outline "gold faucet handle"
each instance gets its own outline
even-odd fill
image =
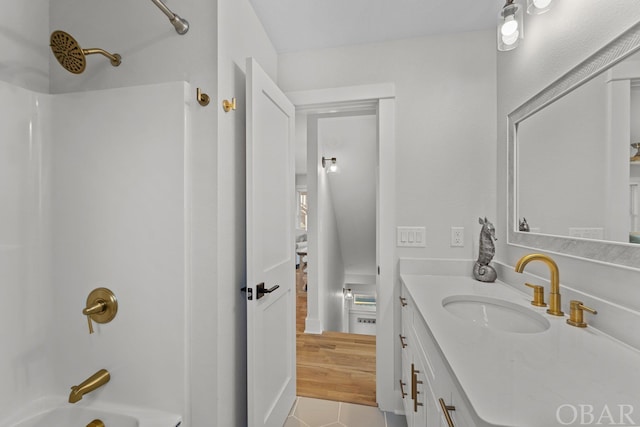
[[[570,318],[566,320],[568,324],[577,327],[585,328],[587,325],[583,318],[583,312],[587,311],[592,314],[596,315],[597,311],[594,309],[584,305],[581,301],[571,300],[570,303]]]
[[[118,308],[117,300],[113,292],[106,288],[95,288],[89,295],[87,299],[86,306],[82,311],[83,314],[87,316],[89,329],[90,334],[94,333],[92,321],[99,323],[108,323],[116,316]]]
[[[94,330],[92,324],[92,315],[101,314],[106,310],[107,306],[106,302],[100,299],[97,303],[92,306],[83,309],[82,313],[87,316],[89,331],[90,334],[94,334]]]
[[[531,302],[532,305],[540,307],[546,307],[547,305],[544,300],[544,287],[539,285],[534,285],[529,283],[525,283],[526,286],[532,288],[533,290],[533,299]]]

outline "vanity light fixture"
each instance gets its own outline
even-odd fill
[[[497,30],[497,47],[499,51],[508,51],[517,47],[520,39],[524,38],[523,25],[523,16],[522,7],[513,0],[507,0],[499,15]],[[536,0],[541,2],[544,0]]]
[[[533,15],[537,15],[542,14],[546,12],[551,8],[552,0],[527,0],[527,13]]]
[[[354,297],[353,293],[351,289],[352,288],[343,288],[343,293],[345,301],[346,300],[352,300]]]
[[[337,173],[338,171],[337,158],[335,157],[322,157],[322,166],[326,171],[328,173]]]

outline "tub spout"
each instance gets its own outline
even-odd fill
[[[110,375],[108,371],[104,369],[101,369],[93,375],[78,385],[71,387],[71,392],[69,396],[69,403],[75,403],[82,399],[84,395],[93,391],[103,385],[110,381]]]

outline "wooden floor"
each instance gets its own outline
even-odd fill
[[[304,282],[302,277],[297,279],[297,395],[307,397],[353,403],[371,406],[377,406],[375,393],[376,383],[375,336],[332,332],[325,331],[322,335],[304,334],[305,321],[307,308],[307,293],[303,290]]]

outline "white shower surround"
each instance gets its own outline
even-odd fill
[[[187,93],[191,92],[190,85],[181,82],[57,95],[39,94],[0,81],[0,113],[6,120],[0,145],[0,220],[0,278],[4,284],[0,307],[0,333],[6,350],[0,353],[0,413],[6,416],[44,395],[63,394],[101,368],[109,369],[112,381],[79,401],[78,406],[109,402],[184,414],[188,406],[187,379],[189,368],[189,297],[190,191]],[[119,301],[119,313],[111,323],[95,326],[96,333],[89,336],[86,318],[81,313],[90,290],[101,285],[113,289]]]

